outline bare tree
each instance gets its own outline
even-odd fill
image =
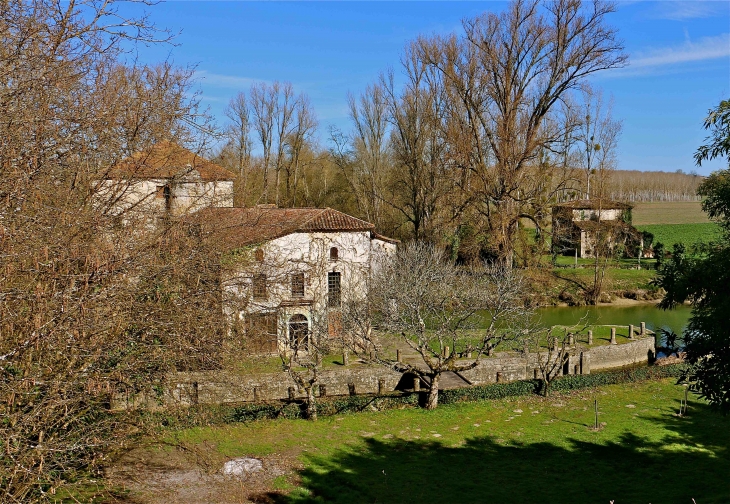
[[[549,395],[551,385],[555,378],[564,375],[571,349],[569,342],[570,335],[566,332],[560,335],[554,334],[551,329],[531,331],[525,349],[530,352],[528,357],[534,357],[534,363],[538,372],[536,378],[542,381],[542,385],[540,392],[545,396]]]
[[[120,394],[149,392],[163,381],[167,372],[180,368],[214,367],[220,334],[215,320],[217,260],[192,245],[188,235],[169,221],[153,231],[144,226],[121,228],[113,200],[105,200],[98,186],[113,165],[129,153],[166,138],[190,145],[208,128],[191,87],[191,72],[168,64],[126,66],[121,63],[123,41],[167,39],[168,35],[157,31],[143,18],[125,18],[114,2],[83,1],[60,3],[40,0],[32,3],[13,1],[0,4],[0,201],[0,407],[3,462],[0,466],[0,499],[4,502],[52,501],[59,490],[71,495],[99,473],[102,464],[128,441],[139,417],[109,411]]]
[[[275,175],[274,186],[275,195],[273,199],[277,206],[283,203],[293,204],[300,174],[302,151],[311,143],[312,137],[317,127],[317,120],[308,98],[305,94],[296,95],[292,83],[275,81],[271,84],[261,82],[253,84],[247,98],[241,92],[235,101],[247,105],[246,110],[250,110],[253,128],[258,141],[257,145],[261,148],[262,192],[261,198],[265,201],[269,201],[270,170],[273,169]],[[239,130],[236,125],[242,124],[241,113],[234,113],[233,127]],[[284,195],[282,198],[282,172],[284,172]]]
[[[274,140],[274,129],[275,117],[277,113],[278,101],[278,94],[280,85],[277,81],[270,86],[262,82],[252,85],[250,92],[250,99],[255,128],[262,151],[263,192],[262,197],[265,202],[268,201],[268,189],[269,175],[268,171],[270,166],[272,154],[272,148]]]
[[[537,0],[525,1],[519,0],[511,3],[504,13],[488,14],[463,21],[464,36],[420,38],[414,44],[420,58],[440,71],[453,103],[450,108],[456,125],[450,129],[458,133],[460,153],[453,159],[465,170],[471,171],[466,195],[476,203],[487,222],[491,250],[500,261],[511,265],[516,224],[522,218],[534,219],[539,226],[546,199],[543,156],[564,136],[566,125],[560,119],[556,105],[595,72],[624,65],[626,59],[615,31],[605,24],[606,17],[616,9],[613,4],[596,0],[586,5],[579,0],[553,0],[542,8]]]
[[[523,352],[528,360],[534,364],[537,372],[535,378],[542,381],[541,393],[545,396],[549,395],[551,385],[554,379],[569,373],[569,358],[579,347],[576,335],[587,329],[587,313],[575,325],[561,329],[549,328],[542,327],[536,319],[532,319],[531,326],[525,333]]]
[[[509,343],[517,344],[524,335],[524,327],[529,317],[530,309],[525,307],[525,287],[517,271],[504,268],[486,268],[460,269],[446,261],[443,253],[431,245],[415,242],[400,249],[393,260],[379,264],[367,288],[368,304],[352,303],[343,308],[343,327],[353,351],[366,359],[399,371],[427,379],[429,390],[425,408],[436,409],[441,375],[446,372],[459,372],[472,369],[499,346]],[[419,355],[418,363],[410,363],[394,358],[394,346]],[[481,320],[485,312],[487,320]]]
[[[239,177],[246,177],[246,168],[250,166],[252,152],[251,129],[251,113],[245,93],[240,93],[231,100],[225,112],[230,121],[226,134],[228,138],[228,145],[231,150],[235,160],[236,171]]]
[[[290,340],[286,346],[281,347],[279,353],[283,366],[299,390],[304,391],[306,398],[306,417],[310,420],[317,420],[317,408],[316,389],[319,385],[319,376],[323,363],[323,358],[332,352],[331,342],[328,336],[328,319],[326,313],[313,313],[311,324],[306,333],[290,335]]]
[[[393,154],[393,166],[389,171],[386,201],[400,213],[408,224],[412,225],[413,231],[412,235],[415,240],[433,239],[435,221],[447,206],[445,199],[454,187],[451,176],[446,167],[446,152],[448,147],[443,134],[444,98],[439,74],[433,68],[423,64],[411,51],[407,51],[402,61],[407,81],[401,93],[394,90],[394,76],[392,72],[381,77],[381,86],[385,93],[388,105],[388,119],[392,126],[390,143]]]
[[[616,150],[622,126],[620,122],[612,118],[612,103],[604,104],[602,93],[586,87],[583,91],[583,102],[581,108],[580,127],[578,128],[577,141],[581,156],[581,165],[585,173],[585,196],[588,200],[595,194],[598,199],[605,198],[611,174],[616,167]],[[597,181],[594,185],[594,192],[591,191],[591,177],[595,177]]]
[[[361,215],[378,226],[382,224],[382,213],[384,182],[384,175],[390,163],[388,148],[388,117],[387,102],[383,87],[377,85],[367,86],[364,93],[357,99],[352,95],[348,96],[350,115],[355,127],[352,143],[353,160],[349,163],[338,163],[354,192]],[[340,162],[344,160],[340,155]]]
[[[601,295],[606,269],[618,250],[617,243],[624,242],[626,231],[623,219],[605,219],[608,189],[611,177],[616,165],[616,150],[622,123],[613,119],[611,113],[611,104],[605,105],[602,94],[587,87],[583,91],[583,102],[580,107],[580,123],[576,137],[576,157],[585,173],[585,198],[596,202],[595,224],[591,234],[591,255],[593,259],[593,282],[585,288],[587,303],[593,305],[597,303]],[[593,178],[593,187],[590,186]]]
[[[307,96],[302,94],[298,96],[295,105],[293,125],[288,134],[285,141],[287,158],[284,162],[285,180],[285,197],[287,206],[297,206],[297,190],[302,179],[302,173],[305,162],[304,152],[312,146],[313,138],[318,123],[311,105]]]

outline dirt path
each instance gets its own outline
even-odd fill
[[[274,486],[274,480],[282,476],[289,480],[297,478],[297,471],[301,466],[296,453],[276,454],[260,458],[264,469],[241,477],[223,475],[221,469],[227,459],[216,452],[214,445],[209,445],[201,451],[189,452],[182,449],[167,446],[157,449],[141,448],[128,453],[107,470],[107,477],[117,489],[127,496],[121,501],[130,504],[228,504],[273,502],[267,494]]]

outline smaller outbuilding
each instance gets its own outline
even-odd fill
[[[167,217],[177,217],[190,214],[207,207],[233,207],[233,186],[235,174],[196,153],[170,141],[161,141],[122,160],[110,168],[99,188],[99,200],[109,202],[113,205],[112,213],[121,216],[126,221],[136,217],[143,217],[149,220]]]
[[[571,201],[555,205],[552,210],[552,225],[553,247],[554,253],[560,253],[584,258],[595,257],[597,252],[602,249],[601,255],[615,253],[620,246],[625,250],[632,245],[641,245],[641,233],[632,226],[632,205],[626,203],[604,199],[585,199]]]

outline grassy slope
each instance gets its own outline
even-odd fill
[[[719,236],[719,229],[716,224],[709,221],[706,214],[702,211],[700,202],[655,202],[651,203],[638,203],[633,210],[633,223],[640,231],[648,231],[654,235],[654,241],[663,243],[668,251],[676,243],[684,243],[688,245],[700,241],[709,241]]]
[[[322,419],[315,423],[298,420],[277,420],[210,428],[191,429],[177,433],[175,440],[195,450],[206,450],[221,462],[228,457],[247,456],[264,457],[267,463],[280,464],[295,458],[300,470],[269,480],[267,502],[552,502],[610,502],[690,503],[694,497],[698,504],[730,502],[730,486],[726,480],[730,470],[730,418],[718,416],[699,401],[690,401],[689,417],[679,418],[675,415],[683,389],[666,381],[613,386],[547,399],[535,397],[445,406],[432,413],[420,409],[353,414]],[[604,428],[597,433],[588,429],[593,423],[593,400],[597,398]]]
[[[679,224],[708,223],[709,221],[706,214],[702,211],[700,201],[693,202],[660,202],[636,203],[632,213],[634,226],[639,226],[653,224]]]

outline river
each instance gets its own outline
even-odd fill
[[[680,335],[690,316],[691,307],[685,305],[679,306],[672,310],[661,310],[654,304],[635,304],[637,305],[561,307],[549,307],[537,309],[541,324],[547,327],[554,325],[564,325],[568,326],[577,324],[606,325],[627,325],[632,324],[638,327],[643,320],[649,330],[667,329]],[[587,317],[585,321],[581,321],[582,317]]]

